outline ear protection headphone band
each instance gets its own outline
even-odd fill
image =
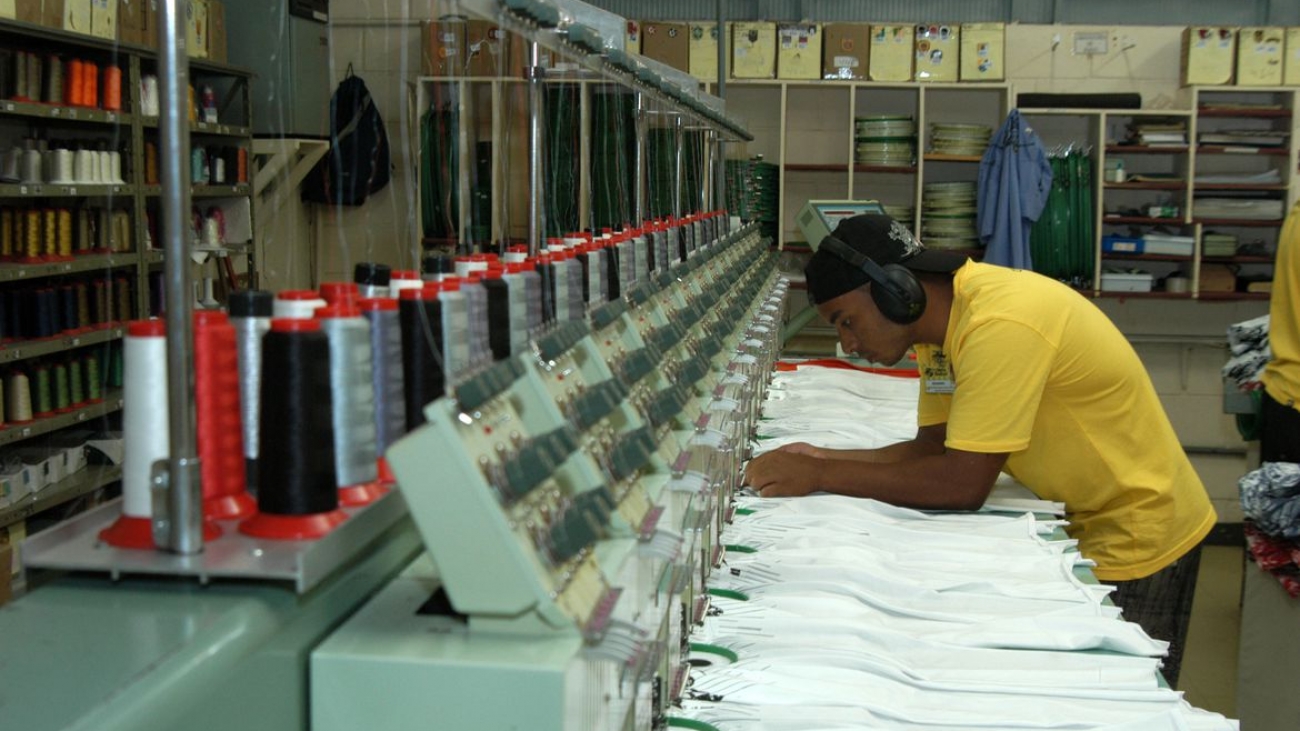
[[[828,235],[822,240],[821,247],[861,270],[874,285],[885,288],[898,297],[902,298],[907,296],[907,292],[893,281],[884,269],[873,260],[838,239]]]
[[[918,320],[925,310],[926,296],[924,289],[913,273],[901,264],[890,264],[883,267],[872,259],[832,236],[826,236],[819,246],[862,271],[873,285],[870,295],[887,319],[900,324],[907,324]]]

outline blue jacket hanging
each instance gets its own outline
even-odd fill
[[[1045,151],[1038,137],[1023,120],[1019,111],[1014,108],[993,138],[981,161],[978,182],[978,201],[977,218],[980,240],[986,247],[984,262],[1022,269],[1033,269],[1029,241],[1032,226],[1044,209],[1052,186],[1052,171]]]

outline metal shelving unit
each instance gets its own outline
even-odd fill
[[[134,252],[108,254],[95,254],[76,257],[70,260],[5,263],[0,263],[0,283],[113,269],[132,267],[138,265],[140,256]]]
[[[1089,128],[1086,138],[1068,137],[1072,141],[1093,146],[1097,207],[1097,271],[1104,262],[1155,262],[1164,266],[1184,264],[1184,272],[1192,281],[1191,292],[1091,292],[1095,297],[1132,299],[1192,299],[1218,302],[1267,300],[1266,293],[1200,291],[1203,265],[1244,265],[1258,269],[1272,265],[1272,256],[1204,257],[1201,240],[1207,230],[1230,231],[1238,228],[1242,238],[1271,238],[1281,227],[1283,219],[1260,220],[1199,217],[1195,210],[1195,195],[1225,193],[1231,196],[1253,193],[1282,200],[1287,207],[1296,200],[1297,145],[1292,110],[1296,101],[1294,88],[1210,86],[1185,88],[1182,109],[1159,110],[1123,110],[1045,109],[1023,110],[1047,143],[1062,143],[1066,138],[1053,139],[1048,131]],[[1103,234],[1125,231],[1125,227],[1143,232],[1157,226],[1193,237],[1196,243],[1191,256],[1102,254],[1100,240]],[[1117,133],[1126,123],[1146,119],[1186,119],[1187,144],[1123,145]],[[1198,133],[1233,127],[1237,119],[1243,128],[1277,132],[1288,136],[1287,144],[1279,146],[1198,144]],[[1104,182],[1101,173],[1111,157],[1133,158],[1137,170],[1172,171],[1171,180]],[[1281,183],[1198,181],[1198,176],[1268,171],[1279,170]],[[1176,217],[1149,217],[1138,214],[1158,197],[1178,207]],[[1118,215],[1106,215],[1107,207],[1123,211]]]
[[[916,209],[913,225],[919,231],[925,182],[973,180],[982,157],[926,152],[931,123],[978,122],[996,129],[1007,113],[1012,96],[1008,83],[938,84],[923,82],[884,82],[832,80],[773,80],[727,80],[729,108],[748,120],[752,128],[779,129],[777,139],[761,139],[747,145],[733,145],[728,148],[728,158],[748,158],[757,154],[779,166],[779,245],[783,248],[799,236],[793,222],[801,204],[811,198],[842,199],[875,198],[888,205],[905,205]],[[911,115],[916,122],[916,162],[911,165],[876,165],[855,163],[855,117],[879,113]]]
[[[113,134],[112,146],[122,146],[123,184],[42,183],[38,184],[0,183],[0,203],[17,210],[29,207],[72,208],[89,201],[92,207],[105,206],[131,214],[131,251],[80,255],[64,260],[0,261],[0,286],[26,286],[25,282],[72,275],[87,278],[126,276],[132,283],[135,314],[148,313],[150,267],[163,261],[163,251],[146,249],[149,214],[157,211],[159,187],[145,185],[145,142],[158,140],[158,118],[139,115],[141,77],[157,71],[159,55],[156,50],[20,22],[0,19],[0,42],[12,47],[30,49],[44,56],[52,53],[119,66],[122,73],[122,107],[120,111],[18,100],[0,100],[0,129],[7,128],[10,142],[30,134],[30,130],[46,131],[53,140],[64,134],[73,140]],[[190,131],[196,145],[241,147],[252,153],[251,100],[248,92],[252,71],[205,60],[189,59],[190,76],[196,87],[208,82],[218,89],[224,102],[219,123],[193,122]],[[0,344],[0,366],[40,358],[59,359],[69,351],[114,343],[123,339],[124,324],[118,323],[83,332],[66,331],[50,338]],[[68,501],[119,479],[120,468],[91,468],[0,509],[0,527]],[[30,439],[112,415],[122,408],[122,392],[105,389],[104,400],[67,413],[0,428],[0,451]],[[193,196],[208,205],[218,198],[252,198],[251,183],[194,187]],[[254,243],[238,242],[228,250],[246,258],[250,284],[256,280]],[[229,180],[236,180],[236,170],[229,170]]]
[[[20,424],[11,424],[5,429],[0,431],[0,447],[6,446],[81,423],[119,411],[123,404],[122,393],[119,389],[106,392],[101,402],[92,404],[76,410]]]
[[[28,495],[5,507],[0,507],[0,529],[33,515],[58,506],[112,484],[121,479],[121,467],[116,465],[92,465],[52,485],[47,486],[39,492]]]
[[[76,334],[64,334],[53,338],[36,340],[20,341],[0,345],[0,364],[17,362],[28,359],[58,354],[79,348],[116,341],[124,337],[124,329],[120,324]]]

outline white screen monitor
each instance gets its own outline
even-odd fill
[[[857,215],[869,213],[885,214],[884,207],[877,201],[816,200],[807,202],[799,212],[796,221],[800,230],[811,249],[815,251],[826,236],[830,234],[841,220]]]

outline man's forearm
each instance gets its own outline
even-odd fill
[[[974,463],[964,464],[967,460],[939,454],[926,453],[918,458],[908,458],[905,465],[898,461],[864,464],[859,460],[842,460],[834,456],[827,458],[814,477],[815,489],[848,496],[872,498],[895,505],[921,509],[976,510],[987,497],[992,481],[982,474],[989,471]],[[885,450],[862,450],[881,452]]]
[[[944,453],[943,443],[921,438],[917,438],[875,449],[846,450],[820,449],[820,456],[830,459],[875,463],[889,463]]]

